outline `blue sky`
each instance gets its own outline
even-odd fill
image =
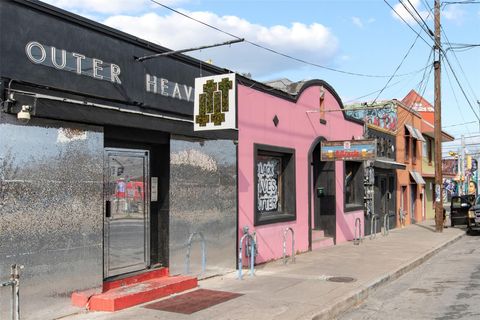
[[[260,81],[288,78],[294,81],[309,79],[323,79],[332,85],[345,103],[396,98],[401,99],[413,88],[433,104],[433,73],[418,71],[432,65],[430,54],[433,42],[407,12],[398,0],[387,0],[407,22],[403,22],[383,0],[205,0],[158,0],[156,1],[240,37],[269,48],[308,62],[348,72],[370,75],[380,75],[385,77],[360,77],[332,71],[302,63],[274,54],[246,43],[189,53],[194,57],[204,60],[212,60],[214,64],[241,73],[251,73],[253,78]],[[230,36],[203,26],[148,0],[49,0],[48,3],[173,49],[181,49],[233,40]],[[442,123],[444,130],[456,137],[480,135],[480,129],[472,107],[480,118],[480,106],[476,103],[480,98],[480,66],[478,58],[480,46],[465,50],[447,50],[447,57],[468,99],[464,95],[456,82],[454,75],[446,63],[442,64]],[[449,4],[442,0],[443,49],[448,49],[447,36],[450,43],[480,44],[480,4]],[[412,4],[430,28],[434,29],[432,16],[433,0],[402,0],[408,8]],[[409,74],[391,79],[389,87],[379,94],[416,39],[415,44],[399,69],[396,75]],[[408,27],[407,23],[424,39],[417,38],[417,34]],[[466,144],[480,140],[470,137]],[[460,143],[456,141],[450,144],[453,149]]]

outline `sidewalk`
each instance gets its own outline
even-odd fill
[[[298,255],[294,264],[283,265],[282,260],[256,267],[256,276],[250,277],[245,269],[244,280],[236,280],[237,272],[222,276],[200,281],[198,286],[203,289],[219,290],[243,294],[241,296],[189,315],[148,309],[141,306],[114,313],[106,313],[100,312],[75,315],[66,318],[70,320],[103,319],[164,319],[173,320],[196,319],[276,319],[332,319],[341,312],[359,303],[368,296],[370,292],[379,286],[395,279],[414,268],[442,249],[465,235],[465,231],[457,228],[447,228],[441,233],[434,233],[434,221],[428,221],[423,223],[392,230],[387,238],[378,233],[376,239],[371,240],[367,237],[359,246],[347,243],[324,249]],[[328,281],[328,277],[353,277],[355,281],[346,283]]]

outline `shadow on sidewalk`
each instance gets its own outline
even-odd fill
[[[436,232],[435,229],[435,225],[431,225],[419,224],[414,224],[410,226],[413,226],[420,227],[435,233]]]

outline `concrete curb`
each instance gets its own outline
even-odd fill
[[[371,283],[366,285],[364,288],[360,289],[348,296],[342,297],[339,301],[335,302],[331,305],[312,316],[312,320],[330,320],[353,307],[363,302],[369,295],[378,288],[396,279],[417,267],[429,259],[440,251],[464,237],[466,234],[462,233],[427,252],[421,256],[416,258],[411,261],[406,263],[398,268],[398,269],[378,278]]]

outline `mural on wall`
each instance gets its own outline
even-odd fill
[[[361,103],[349,105],[345,106],[346,115],[357,119],[362,120],[366,123],[377,128],[393,132],[396,132],[397,128],[398,121],[397,112],[397,108],[395,104],[391,102],[386,103],[379,103],[371,105],[365,103]]]
[[[443,181],[444,192],[443,193],[443,202],[446,203],[450,202],[452,197],[458,195],[458,183],[452,178],[444,178]]]
[[[445,175],[452,176],[456,176],[458,172],[458,159],[442,159],[442,174]]]
[[[465,171],[465,178],[466,184],[465,189],[467,194],[472,194],[477,195],[477,187],[478,175],[477,176],[478,169],[477,171],[478,164],[476,159],[472,159],[471,156],[467,156],[467,168]]]

